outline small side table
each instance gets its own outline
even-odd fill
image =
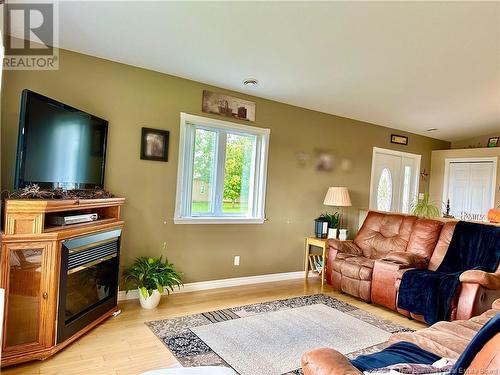
[[[325,275],[326,253],[327,243],[327,239],[312,237],[306,237],[305,244],[304,268],[305,274],[305,278],[308,279],[309,267],[309,260],[311,256],[315,256],[311,252],[311,246],[315,246],[322,249],[322,256],[321,254],[322,259],[321,282],[322,287],[324,285]]]

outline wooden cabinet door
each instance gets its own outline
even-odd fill
[[[4,355],[13,354],[20,352],[35,351],[53,346],[55,338],[55,322],[57,298],[57,262],[55,256],[55,247],[53,242],[26,242],[22,243],[7,243],[2,245],[1,259],[3,274],[0,281],[6,292],[4,328],[4,334],[2,347]]]

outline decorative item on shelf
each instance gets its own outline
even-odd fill
[[[145,160],[161,161],[168,162],[169,131],[159,129],[155,129],[143,127],[141,133],[141,152],[140,159]]]
[[[347,240],[348,234],[348,230],[346,229],[340,229],[339,234],[339,239],[343,241]]]
[[[480,213],[475,213],[462,211],[460,215],[460,220],[465,221],[470,221],[481,222],[486,221],[486,217],[484,214]]]
[[[327,238],[328,230],[328,221],[324,216],[323,214],[314,220],[315,224],[315,237],[318,238]]]
[[[420,178],[422,182],[426,184],[428,180],[429,174],[426,170],[425,167],[422,172],[420,174]]]
[[[399,135],[395,134],[391,134],[391,143],[403,145],[408,145],[408,137],[406,136]]]
[[[344,221],[344,213],[345,207],[350,207],[352,205],[348,190],[346,187],[329,187],[329,188],[325,197],[323,204],[329,206],[339,207],[340,209],[338,220],[339,222],[338,226],[340,230],[341,229],[348,225]]]
[[[46,200],[51,199],[57,200],[76,199],[97,199],[112,198],[115,196],[102,188],[89,189],[83,189],[63,190],[62,188],[50,189],[45,189],[41,188],[36,184],[31,184],[21,189],[11,192],[7,190],[2,191],[2,199],[42,199]]]
[[[490,137],[488,140],[487,148],[497,147],[499,142],[499,139],[500,137]]]
[[[435,218],[440,216],[440,211],[438,207],[431,202],[429,193],[427,190],[423,193],[420,193],[417,202],[413,204],[412,211],[413,214],[421,218]]]
[[[443,214],[443,218],[454,218],[454,216],[450,214],[451,209],[450,205],[450,201],[448,198],[446,204],[445,209],[445,213]]]
[[[255,121],[255,116],[256,106],[255,102],[250,101],[223,94],[213,92],[207,90],[203,90],[202,107],[202,112],[215,114],[247,121]]]
[[[176,285],[179,289],[182,285],[182,277],[173,264],[168,262],[168,260],[163,261],[161,256],[158,258],[138,257],[135,261],[123,274],[126,288],[126,292],[135,289],[139,289],[139,298],[141,306],[146,309],[153,309],[159,304],[161,295],[165,290],[169,294],[174,291]]]

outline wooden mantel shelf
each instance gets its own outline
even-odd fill
[[[120,208],[125,203],[125,198],[105,198],[101,199],[50,200],[24,199],[8,199],[4,201],[4,235],[40,235],[51,232],[61,232],[83,227],[89,227],[116,222],[120,221]],[[70,215],[72,211],[78,211],[82,213],[97,213],[99,218],[97,221],[86,223],[64,226],[50,226],[46,218],[52,214],[66,212]]]
[[[106,198],[102,199],[86,199],[62,200],[20,199],[7,199],[4,201],[6,213],[8,211],[36,213],[58,212],[65,211],[80,210],[83,208],[87,209],[112,206],[121,206],[125,202],[125,198]]]

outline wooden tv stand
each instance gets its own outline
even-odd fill
[[[120,218],[120,210],[125,198],[108,198],[106,199],[70,200],[4,200],[3,205],[4,215],[0,257],[0,287],[5,289],[5,311],[3,325],[4,332],[2,341],[1,367],[34,360],[44,360],[59,351],[118,310],[117,305],[64,341],[57,344],[57,324],[59,293],[60,269],[62,242],[73,238],[106,231],[123,228],[124,223]],[[99,219],[92,222],[60,226],[50,226],[47,222],[48,215],[77,212],[97,212]]]

